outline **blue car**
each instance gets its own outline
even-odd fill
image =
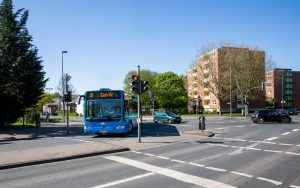
[[[164,112],[157,112],[154,114],[153,121],[156,123],[160,122],[167,123],[179,123],[183,120],[182,119],[179,115],[177,115],[171,112],[167,112],[168,111]]]

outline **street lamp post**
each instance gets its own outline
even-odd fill
[[[63,57],[64,53],[68,53],[68,51],[62,51],[62,95],[63,109],[63,120],[65,123],[65,98],[64,100],[65,90],[64,81],[65,79],[64,78],[63,63]]]

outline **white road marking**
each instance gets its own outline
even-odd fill
[[[155,155],[147,153],[143,153],[148,156],[154,157]]]
[[[228,145],[222,144],[213,144],[215,145],[223,147],[230,147]]]
[[[273,137],[269,138],[264,140],[265,141],[270,141],[280,138],[278,137]]]
[[[237,126],[235,127],[241,128],[247,126],[245,125],[239,125],[241,126]]]
[[[294,188],[300,188],[300,186],[292,185],[289,187]]]
[[[260,143],[270,144],[274,144],[275,145],[277,143],[273,142],[267,142],[264,141]]]
[[[246,147],[235,146],[231,146],[229,147],[235,148],[244,149]]]
[[[295,153],[289,152],[285,152],[286,154],[295,155],[296,155],[300,156],[300,153]]]
[[[260,143],[262,141],[257,141],[249,140],[249,142],[254,143]]]
[[[293,144],[288,144],[282,143],[278,143],[278,145],[287,146],[293,146]]]
[[[243,176],[251,178],[253,177],[253,175],[245,174],[246,173],[241,173],[236,171],[232,171],[231,173]]]
[[[72,141],[76,141],[88,143],[94,143],[92,141],[88,141],[79,139],[75,139],[64,137],[53,137],[56,138],[63,139]]]
[[[189,164],[195,166],[201,167],[205,167],[205,165],[195,163],[191,162],[187,164]]]
[[[222,171],[223,172],[228,170],[218,168],[210,167],[206,167],[204,168],[216,171]]]
[[[265,178],[261,177],[258,177],[257,179],[269,182],[276,185],[280,185],[283,183],[278,181],[277,181]]]
[[[286,132],[284,133],[280,134],[284,136],[290,134],[292,132]]]
[[[229,128],[227,127],[223,127],[225,128],[216,128],[220,130],[225,130]]]
[[[291,130],[294,132],[300,130],[298,129],[293,129],[295,130]]]
[[[162,156],[156,156],[159,158],[163,159],[170,160],[170,158]]]
[[[134,151],[132,151],[133,153],[142,154],[142,152]]]
[[[131,181],[142,178],[152,175],[156,174],[152,172],[151,172],[149,173],[148,173],[132,177],[128,178],[115,181],[100,185],[93,187],[91,188],[103,188],[116,185],[130,181]]]
[[[282,151],[272,150],[263,150],[263,151],[277,153],[282,153]]]
[[[188,163],[186,162],[181,160],[171,159],[171,161],[181,163]]]
[[[251,150],[261,151],[262,149],[255,148],[251,147],[247,147],[244,149]]]
[[[246,142],[246,140],[240,139],[232,139],[238,141]]]
[[[196,176],[184,173],[169,169],[156,166],[141,162],[117,156],[104,156],[104,158],[111,160],[131,166],[145,170],[150,171],[154,173],[170,177],[175,179],[181,181],[192,184],[209,188],[221,187],[224,188],[231,188],[235,187],[224,183]]]

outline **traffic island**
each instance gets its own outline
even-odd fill
[[[197,130],[199,131],[194,131],[182,132],[182,134],[198,135],[201,136],[212,137],[216,134],[210,131],[205,131]]]

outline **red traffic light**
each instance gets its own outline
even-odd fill
[[[137,75],[133,75],[132,78],[134,81],[140,80],[139,79]]]

